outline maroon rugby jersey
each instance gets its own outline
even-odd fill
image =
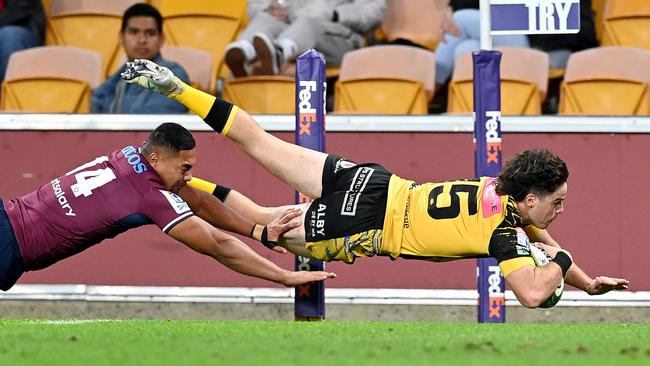
[[[107,156],[102,156],[71,171],[65,175],[54,179],[31,193],[5,202],[6,211],[18,241],[26,270],[38,270],[80,252],[108,238],[112,238],[128,229],[154,223],[166,233],[175,225],[193,215],[188,205],[177,195],[166,190],[159,176],[134,146],[128,146]]]

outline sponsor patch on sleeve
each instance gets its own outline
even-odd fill
[[[517,237],[517,242],[516,247],[517,253],[518,255],[529,256],[530,254],[530,244],[528,236],[522,228],[517,227],[516,229]]]
[[[167,200],[170,204],[177,214],[181,214],[190,211],[190,207],[181,197],[176,194],[169,191],[163,190],[159,190]]]
[[[494,183],[495,179],[491,178],[485,183],[484,188],[482,194],[482,209],[483,217],[487,218],[497,214],[501,214],[503,210],[502,211],[501,197],[496,193]]]

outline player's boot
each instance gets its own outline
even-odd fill
[[[171,97],[182,93],[184,89],[184,83],[173,74],[172,71],[149,60],[143,59],[137,59],[132,62],[127,62],[125,71],[121,73],[121,78],[129,83],[136,84],[142,87],[162,94]]]

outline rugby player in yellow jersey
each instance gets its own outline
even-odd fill
[[[358,257],[380,255],[438,261],[491,256],[496,258],[508,285],[521,303],[527,307],[537,307],[549,297],[563,277],[566,283],[594,295],[628,288],[628,280],[601,276],[592,279],[574,263],[569,253],[550,237],[546,229],[563,210],[563,203],[567,193],[568,168],[560,158],[545,150],[527,150],[518,154],[506,163],[496,179],[491,178],[420,184],[398,177],[376,163],[358,164],[340,157],[311,150],[282,141],[263,130],[248,113],[231,104],[186,85],[165,68],[146,60],[137,60],[128,65],[123,79],[161,93],[184,104],[215,130],[235,142],[243,151],[277,177],[314,200],[311,204],[303,204],[302,225],[286,233],[279,244],[295,254],[327,261],[338,259],[350,264]],[[263,213],[269,213],[239,193],[224,202],[257,222],[264,222]],[[527,241],[518,241],[517,229],[523,229],[533,242],[538,242],[554,259],[544,267],[535,267]],[[211,191],[215,185],[195,182],[196,187]],[[254,226],[254,237],[263,236],[262,225]]]

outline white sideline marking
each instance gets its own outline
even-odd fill
[[[69,319],[65,320],[31,320],[27,322],[33,324],[56,325],[71,325],[91,323],[110,322],[119,322],[122,320],[116,319],[117,320],[109,319]]]
[[[292,304],[294,300],[294,290],[289,288],[251,288],[229,287],[167,287],[145,286],[101,286],[79,285],[16,285],[11,290],[0,294],[0,300],[90,301],[103,302],[109,301],[126,302],[177,303],[240,303],[263,304]],[[476,306],[478,294],[476,290],[424,289],[375,289],[329,288],[324,291],[326,304],[373,304],[396,305],[401,304],[424,305],[463,305]],[[617,291],[598,296],[592,296],[580,291],[565,291],[561,300],[557,306],[578,307],[650,307],[650,291]],[[509,290],[505,293],[507,306],[520,306],[513,293]]]

